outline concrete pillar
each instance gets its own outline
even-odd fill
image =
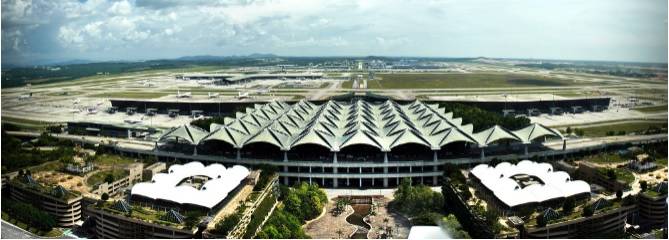
[[[528,145],[530,144],[524,144],[524,154],[527,158],[529,154],[528,153]]]
[[[129,140],[131,137],[131,132],[128,128],[127,133],[128,136],[127,137]]]
[[[154,151],[158,151],[158,143],[156,140],[154,147]]]
[[[236,154],[236,158],[237,160],[241,160],[241,151],[238,147]]]
[[[436,162],[438,161],[437,151],[435,151],[437,150],[433,151],[433,161]]]
[[[334,152],[333,155],[333,163],[337,163],[337,152]]]
[[[198,155],[197,150],[197,146],[194,146],[194,151],[193,155],[196,156]]]
[[[287,151],[283,151],[283,160],[284,162],[288,162],[288,160]]]
[[[438,177],[437,176],[433,176],[433,185],[438,185]]]
[[[349,186],[350,186],[350,178],[347,178],[346,181],[346,185]]]
[[[481,148],[481,149],[480,155],[481,153],[480,158],[482,161],[485,157],[484,148]]]
[[[387,152],[384,152],[384,163],[388,163],[388,156]]]
[[[338,187],[338,179],[337,178],[333,178],[333,187],[336,188]]]
[[[563,143],[562,150],[565,151],[566,149],[566,139],[563,139]]]
[[[384,170],[383,186],[385,188],[389,187],[388,186],[388,178],[386,177],[388,173],[388,167],[384,167],[383,172]]]
[[[312,184],[312,176],[311,175],[312,171],[312,167],[310,165],[309,168],[309,172],[310,174],[309,179],[309,183]]]
[[[284,179],[284,185],[289,185],[289,180],[287,176],[285,177],[284,177],[283,181]]]
[[[359,188],[362,188],[362,178],[359,178]]]

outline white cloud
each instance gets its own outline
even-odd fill
[[[132,8],[129,2],[125,0],[122,1],[116,2],[115,1],[112,5],[110,9],[109,7],[109,12],[116,15],[127,15],[131,13],[132,9]]]
[[[543,1],[521,0],[501,3],[492,0],[410,1],[397,0],[343,1],[313,0],[234,1],[120,0],[2,0],[2,33],[3,57],[11,51],[15,54],[34,55],[39,53],[27,53],[33,49],[55,49],[53,55],[60,57],[74,52],[83,58],[147,58],[204,54],[225,55],[265,52],[290,55],[401,55],[522,57],[630,60],[666,60],[667,38],[667,1],[644,1],[631,3],[625,0],[599,0],[582,2],[577,0]],[[54,44],[47,47],[33,44]]]

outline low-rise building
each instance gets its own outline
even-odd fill
[[[82,211],[81,208],[81,202],[82,198],[81,194],[65,189],[61,186],[44,186],[34,181],[30,175],[23,175],[11,180],[9,184],[10,190],[10,197],[15,200],[26,203],[30,203],[54,217],[58,226],[63,227],[73,227],[81,218]]]
[[[182,165],[176,164],[171,166],[167,173],[156,173],[149,182],[136,183],[130,192],[130,196],[125,200],[108,201],[87,206],[87,212],[95,223],[95,233],[98,238],[194,238],[200,224],[206,224],[208,215],[214,215],[228,203],[237,193],[236,189],[248,180],[249,171],[245,167],[235,166],[229,169],[220,164],[212,164],[206,167],[197,161]]]
[[[640,225],[650,228],[667,228],[667,216],[668,212],[667,197],[667,181],[660,183],[644,192],[639,193],[638,197],[639,219]]]
[[[578,168],[576,172],[576,177],[584,180],[590,183],[594,183],[603,187],[610,191],[615,192],[620,190],[624,190],[629,187],[624,181],[617,179],[609,179],[607,175],[602,173],[600,169],[591,163],[587,162],[580,162]]]
[[[95,220],[95,233],[97,238],[118,239],[124,239],[163,238],[182,239],[193,238],[197,230],[196,226],[190,226],[185,223],[183,215],[171,212],[163,215],[173,214],[173,219],[161,218],[162,212],[144,208],[133,207],[123,200],[119,200],[115,202],[108,202],[98,205],[90,205],[87,210],[88,214]]]
[[[92,191],[92,193],[99,195],[106,193],[109,195],[114,195],[118,193],[124,189],[131,186],[133,184],[138,182],[142,180],[143,168],[143,163],[133,163],[128,165],[126,169],[128,172],[127,176],[109,183],[108,182],[104,182],[97,185],[95,190]]]
[[[586,217],[580,216],[574,219],[548,224],[545,227],[527,226],[521,229],[521,238],[589,238],[605,236],[615,236],[624,232],[627,217],[630,212],[635,211],[636,205],[630,205],[628,206],[614,206],[600,211],[596,211],[594,215]]]
[[[152,179],[154,175],[167,170],[167,166],[165,162],[157,162],[150,165],[143,170],[142,179],[142,181],[148,181]]]

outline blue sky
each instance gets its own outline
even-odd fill
[[[255,53],[269,53],[294,56],[359,56],[374,55],[395,56],[488,57],[667,62],[667,0],[553,0],[549,1],[527,0],[461,0],[427,1],[374,0],[368,1],[279,0],[275,1],[150,0],[2,0],[2,61],[23,64],[47,60],[87,59],[92,60],[137,60],[199,55],[241,55]]]

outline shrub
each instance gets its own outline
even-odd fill
[[[235,227],[240,220],[241,218],[241,214],[240,212],[236,212],[232,214],[227,216],[222,220],[217,223],[216,223],[215,227],[213,231],[214,233],[219,234],[225,236]]]
[[[587,217],[592,216],[594,214],[594,210],[591,206],[587,206],[583,208],[582,216]]]
[[[566,198],[563,204],[562,209],[565,214],[571,213],[573,210],[575,206],[575,202],[573,198],[569,197],[567,198]]]

